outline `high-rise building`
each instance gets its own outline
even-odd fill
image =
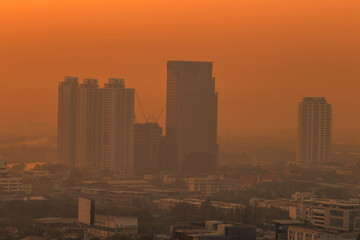
[[[105,169],[115,170],[126,173],[132,172],[133,168],[134,124],[134,119],[135,115],[134,110],[134,103],[135,89],[125,88],[125,79],[110,78],[108,83],[101,90],[102,105],[101,118],[101,167]]]
[[[162,128],[158,124],[154,122],[150,122],[146,123],[136,123],[134,126],[134,171],[142,173],[152,173],[156,172],[159,168],[160,150],[160,144],[162,132]]]
[[[316,165],[325,163],[329,161],[331,154],[332,121],[332,111],[331,104],[327,103],[326,99],[322,97],[305,97],[302,102],[300,102],[298,110],[298,125],[297,148],[297,163],[303,165]]]
[[[198,156],[201,154],[203,159],[208,159],[208,164],[216,165],[218,156],[217,131],[217,108],[218,96],[215,90],[215,79],[212,75],[212,70],[213,64],[209,62],[177,61],[168,61],[167,66],[167,93],[166,128],[167,155],[168,163],[166,168],[174,170],[182,170],[186,165],[190,165],[196,161],[196,157],[190,157],[194,154]]]
[[[72,166],[74,166],[75,162],[76,152],[76,121],[77,103],[77,99],[78,77],[65,77],[65,80],[59,83],[58,92],[58,117],[57,140],[57,159],[60,163]]]
[[[100,159],[100,113],[101,101],[99,92],[98,79],[84,79],[83,83],[79,85],[77,96],[77,103],[76,126],[76,156],[75,167],[98,167]]]
[[[134,120],[134,89],[126,88],[124,79],[111,78],[104,88],[99,88],[97,79],[84,79],[83,83],[79,85],[78,77],[66,77],[65,81],[59,82],[58,142],[58,161],[73,167],[100,167],[126,173],[131,173],[133,168]]]

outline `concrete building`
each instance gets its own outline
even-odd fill
[[[217,129],[217,110],[218,96],[215,90],[215,79],[212,75],[212,70],[213,64],[209,62],[175,61],[167,61],[167,96],[166,119],[167,163],[165,167],[169,170],[184,170],[184,168],[193,169],[197,167],[204,167],[215,168],[218,158]],[[197,162],[198,158],[202,162]],[[193,154],[197,155],[192,158]]]
[[[298,204],[296,209],[296,213],[292,217],[302,221],[306,221],[317,227],[336,230],[343,232],[349,232],[360,231],[360,204],[355,202],[339,200],[329,199],[311,199],[309,200],[305,200]]]
[[[358,233],[342,233],[340,232],[323,229],[317,228],[313,228],[301,226],[297,226],[293,225],[288,227],[288,236],[287,240],[356,240],[358,235]]]
[[[94,237],[102,238],[103,239],[109,236],[117,234],[121,234],[129,236],[136,236],[138,232],[138,221],[137,217],[120,217],[104,215],[100,215],[96,214],[95,219],[94,225],[88,228],[88,232],[89,236]]]
[[[146,123],[136,123],[134,126],[134,171],[142,173],[152,173],[156,172],[159,168],[160,152],[160,144],[162,132],[162,128],[156,123],[152,122]]]
[[[256,232],[255,234],[256,227],[248,225],[233,223],[228,224],[221,221],[206,221],[204,222],[193,222],[177,223],[171,226],[170,239],[175,240],[256,240]]]
[[[302,102],[300,102],[298,110],[298,124],[297,147],[296,160],[299,165],[317,165],[329,162],[331,155],[332,120],[332,109],[330,104],[322,97],[305,97]]]
[[[284,219],[280,219],[282,220],[273,220],[272,222],[274,223],[275,227],[275,240],[288,240],[288,230],[289,226],[298,225],[303,225],[303,223],[299,221],[290,219],[291,220]]]
[[[227,180],[219,177],[213,176],[208,176],[206,177],[192,177],[188,179],[188,186],[190,191],[200,192],[204,195],[209,196],[219,192],[228,191],[238,191],[239,189],[239,183],[230,181]]]
[[[77,77],[71,77],[67,76],[64,81],[60,81],[58,89],[58,116],[57,139],[57,162],[71,166],[75,166],[76,150],[76,122],[77,100],[78,86],[79,86]]]
[[[101,101],[99,92],[98,79],[84,79],[83,83],[79,85],[77,96],[77,103],[76,126],[76,159],[75,164],[77,168],[90,167],[95,168],[99,167],[100,157],[100,117]]]
[[[133,170],[134,138],[134,119],[135,115],[134,110],[134,103],[135,89],[125,88],[125,79],[111,78],[100,91],[102,100],[101,125],[102,130],[101,137],[101,168],[127,173],[131,173]]]
[[[83,83],[79,85],[77,77],[66,77],[65,80],[59,83],[58,123],[58,161],[73,167],[91,167],[96,168],[100,167],[123,173],[132,173],[133,167],[134,121],[134,89],[126,88],[124,79],[110,78],[103,88],[99,88],[97,79],[84,79]]]
[[[46,228],[51,228],[59,230],[63,233],[76,233],[80,234],[84,232],[84,227],[79,224],[77,218],[63,218],[53,217],[49,217],[47,218],[42,218],[34,220],[34,225],[39,227]]]
[[[23,192],[22,185],[22,179],[19,177],[11,177],[8,173],[7,163],[2,161],[0,161],[0,193],[7,193],[14,194],[21,193]]]
[[[157,208],[169,210],[171,208],[184,203],[200,208],[201,206],[205,201],[206,200],[200,199],[185,198],[183,199],[168,198],[164,199],[161,199],[152,201],[156,204]],[[223,202],[215,201],[210,201],[211,205],[216,208],[224,212],[232,212],[239,209],[244,209],[246,205],[240,204]]]

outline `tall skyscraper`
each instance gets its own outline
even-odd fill
[[[124,79],[111,78],[104,88],[99,88],[97,79],[84,79],[83,83],[79,85],[78,78],[74,77],[66,77],[65,80],[59,83],[58,123],[58,161],[73,167],[81,168],[86,167],[97,168],[99,167],[125,173],[131,173],[133,169],[134,120],[134,89],[126,88]]]
[[[108,83],[101,90],[102,105],[101,120],[101,167],[105,169],[115,170],[126,173],[132,172],[133,168],[134,124],[134,119],[135,115],[134,110],[134,102],[135,90],[133,89],[125,88],[125,79],[110,78]]]
[[[322,97],[305,97],[302,102],[300,102],[298,110],[298,127],[297,150],[297,163],[303,165],[316,165],[325,163],[329,161],[331,154],[332,120],[332,111],[331,104],[327,103],[326,99]]]
[[[160,144],[162,132],[162,128],[158,124],[154,122],[150,122],[146,123],[136,123],[134,126],[134,171],[142,173],[152,173],[156,172],[159,168],[160,152]]]
[[[71,166],[74,166],[75,162],[76,152],[76,119],[77,103],[77,99],[78,77],[65,77],[65,80],[59,83],[58,92],[58,117],[57,140],[57,158],[58,162]]]
[[[99,167],[100,155],[100,117],[101,101],[99,92],[98,79],[84,79],[83,83],[79,86],[77,95],[76,138],[76,159],[75,163],[76,167]]]
[[[167,169],[178,170],[182,170],[185,165],[191,165],[194,159],[192,156],[201,154],[204,158],[208,159],[208,164],[216,165],[218,157],[217,130],[217,108],[218,96],[215,90],[215,79],[212,75],[212,62],[176,61],[168,61],[167,66],[167,93],[166,128],[167,155],[168,163]]]

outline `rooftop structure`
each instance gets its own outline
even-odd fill
[[[225,223],[221,221],[207,221],[203,222],[191,222],[177,223],[171,226],[171,235],[170,239],[185,240],[255,240],[256,238],[255,231],[256,227],[248,225],[241,224],[235,223]]]

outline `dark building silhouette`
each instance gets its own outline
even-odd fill
[[[58,162],[71,166],[75,166],[76,150],[76,123],[77,101],[78,77],[73,77],[67,76],[64,81],[59,82],[58,93],[58,116],[57,139],[57,158]]]
[[[162,132],[162,128],[156,123],[152,122],[146,123],[136,123],[134,126],[134,171],[141,173],[152,173],[156,172],[159,168],[160,150],[160,144]]]
[[[166,135],[168,170],[182,170],[183,164],[188,156],[196,153],[198,154],[203,153],[209,156],[209,163],[217,163],[218,155],[217,132],[217,108],[218,96],[215,90],[215,79],[212,75],[212,70],[213,64],[209,62],[175,61],[168,61],[167,66],[167,97],[166,120]]]
[[[166,135],[165,137],[164,135],[160,137],[159,150],[159,170],[167,170],[171,169],[171,163],[168,159],[168,154],[166,140]]]

